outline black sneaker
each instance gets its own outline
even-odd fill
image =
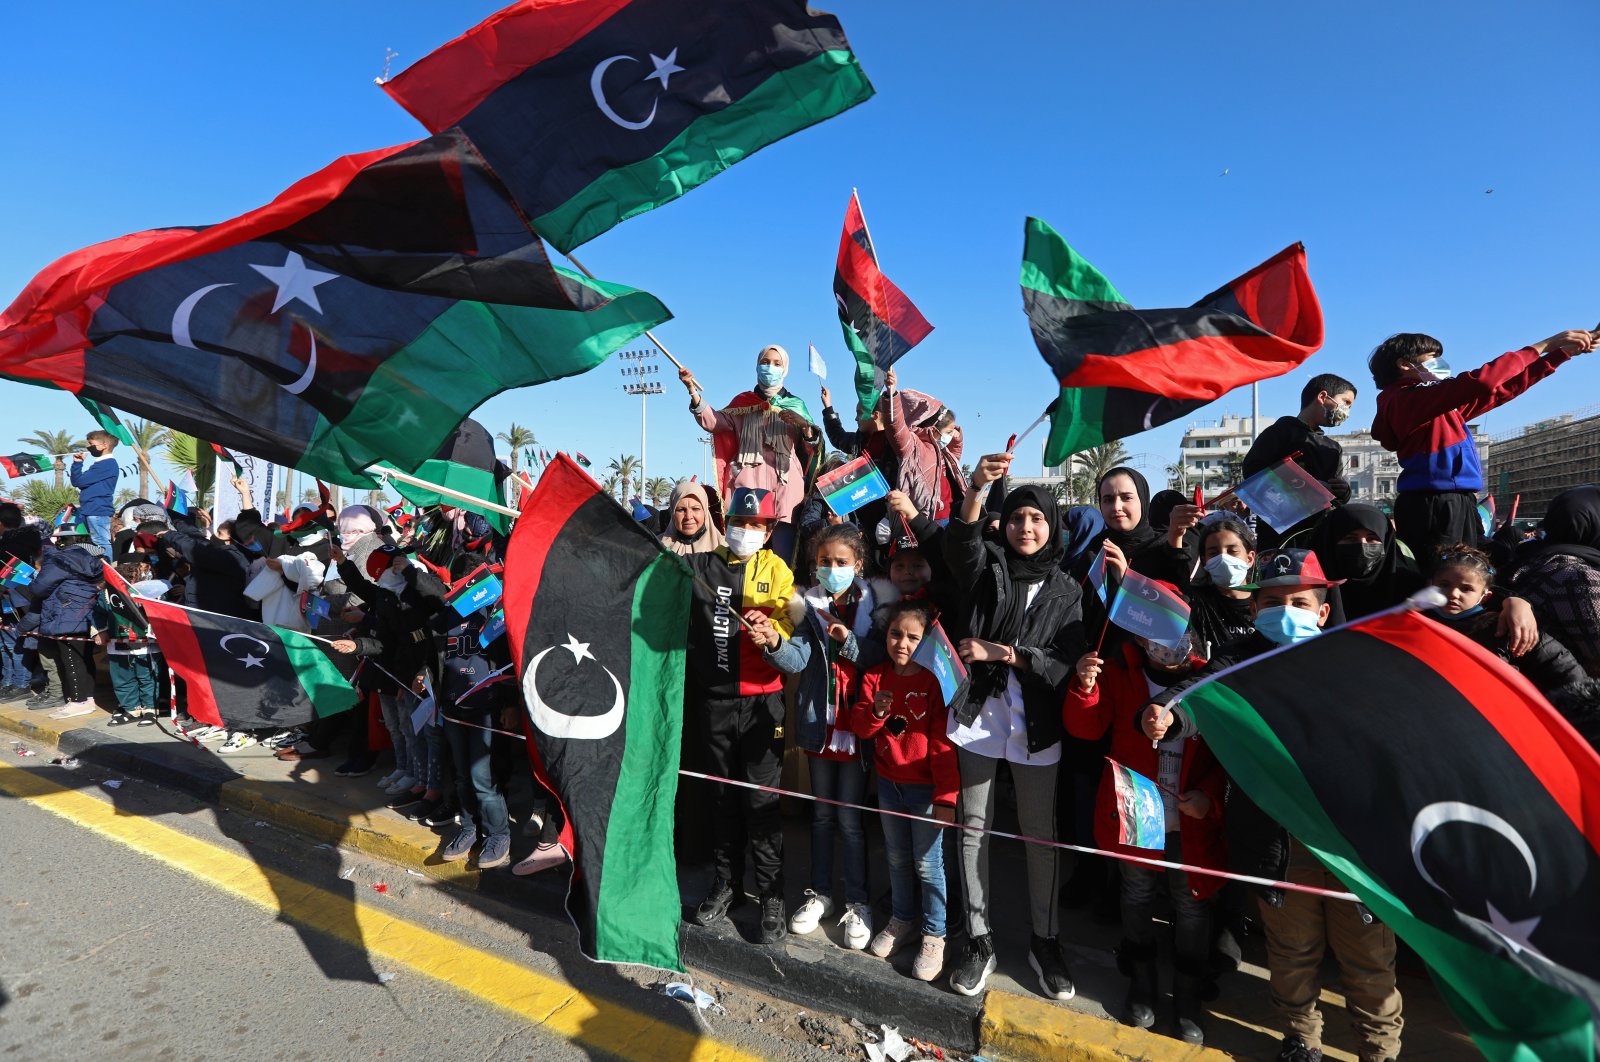
[[[459,820],[459,808],[455,802],[447,799],[442,799],[436,803],[426,806],[416,814],[416,822],[426,827],[435,827],[458,824]]]
[[[787,933],[785,904],[781,896],[772,895],[762,897],[760,901],[760,921],[757,942],[766,945],[774,944],[784,939]]]
[[[997,961],[994,954],[992,938],[988,933],[970,939],[964,947],[958,964],[950,976],[950,986],[959,993],[968,996],[975,996],[982,991],[990,974],[996,969]]]
[[[1300,1036],[1290,1034],[1284,1038],[1280,1051],[1277,1057],[1277,1062],[1321,1062],[1323,1055],[1321,1048],[1310,1048]]]
[[[333,772],[339,777],[362,777],[369,773],[375,765],[375,757],[368,755],[350,757]]]
[[[1071,1000],[1075,994],[1075,988],[1067,965],[1061,953],[1057,939],[1032,935],[1028,960],[1038,977],[1042,992],[1046,997],[1058,1000]]]
[[[691,920],[697,925],[708,926],[722,918],[732,909],[743,903],[744,899],[741,891],[736,891],[727,880],[719,878],[714,884],[710,891],[697,907]]]
[[[406,790],[396,795],[386,802],[385,807],[397,811],[410,808],[422,802],[424,798],[424,793]]]
[[[52,709],[62,707],[65,703],[61,696],[50,690],[35,692],[22,702],[25,708],[30,711],[39,711],[47,708]]]

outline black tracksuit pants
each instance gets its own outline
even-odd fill
[[[775,788],[780,784],[783,748],[784,706],[782,692],[734,698],[713,698],[688,689],[685,696],[685,745],[691,761],[703,773]],[[729,881],[736,890],[742,888],[747,843],[754,863],[756,890],[762,896],[783,896],[783,841],[778,794],[713,783],[696,783],[713,785],[716,790],[713,802],[714,858],[718,878]]]

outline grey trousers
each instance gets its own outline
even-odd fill
[[[1055,806],[1058,765],[1035,766],[1010,763],[1016,793],[1021,834],[1052,841],[1056,840]],[[995,816],[995,780],[1001,761],[957,749],[961,781],[957,811],[963,826],[992,830]],[[1058,932],[1059,850],[1035,844],[1025,844],[1032,930],[1035,935],[1054,938]],[[965,828],[960,837],[960,859],[969,936],[989,934],[989,835]]]

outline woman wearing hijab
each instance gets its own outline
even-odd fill
[[[957,649],[972,671],[968,691],[950,705],[948,736],[957,749],[962,781],[957,813],[964,826],[960,841],[968,942],[951,975],[951,987],[967,996],[979,994],[996,965],[989,918],[989,835],[994,822],[996,779],[1001,761],[1009,764],[1023,834],[1054,841],[1057,770],[1061,755],[1061,689],[1084,645],[1080,590],[1059,568],[1064,547],[1055,496],[1039,486],[1018,487],[1007,496],[1001,510],[1001,529],[996,541],[983,538],[984,490],[1007,470],[1012,455],[999,453],[981,458],[958,515],[948,525],[944,539],[946,558],[960,602],[957,611],[965,636]],[[1058,857],[1054,848],[1028,844],[1026,853],[1032,932],[1029,958],[1045,996],[1070,999],[1075,989],[1058,941]]]
[[[1415,562],[1403,553],[1387,516],[1369,503],[1353,503],[1330,510],[1314,533],[1311,545],[1329,580],[1345,580],[1330,596],[1329,627],[1360,618],[1400,603],[1423,585],[1424,580]]]
[[[791,513],[807,492],[806,474],[821,442],[821,432],[802,400],[783,386],[789,367],[789,356],[783,347],[774,344],[763,347],[756,361],[756,388],[739,394],[722,409],[714,409],[705,401],[703,389],[689,369],[680,369],[680,379],[691,394],[690,410],[700,425],[714,437],[718,490],[729,498],[735,486],[774,492],[780,528],[775,529],[771,547],[787,560],[792,551]]]
[[[1080,558],[1087,556],[1092,559],[1099,537],[1105,531],[1105,523],[1097,506],[1080,505],[1067,508],[1062,515],[1062,528],[1064,548],[1061,565],[1063,571],[1069,573],[1079,566]]]
[[[889,392],[887,434],[898,461],[898,485],[918,510],[936,521],[946,521],[961,500],[964,485],[960,467],[963,439],[953,411],[934,398],[919,391],[895,389],[895,374],[892,368],[886,376]]]
[[[1589,484],[1569,489],[1553,499],[1542,524],[1544,543],[1513,576],[1515,592],[1532,606],[1541,629],[1565,644],[1590,677],[1600,678],[1600,486]]]
[[[726,543],[713,518],[713,509],[705,487],[694,480],[680,480],[674,488],[667,507],[668,525],[660,537],[663,544],[672,552],[682,555],[710,552]]]

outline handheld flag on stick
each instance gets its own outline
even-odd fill
[[[187,492],[176,485],[174,481],[169,480],[163,496],[162,507],[179,516],[188,515],[189,511]]]
[[[1178,648],[1189,625],[1190,607],[1183,599],[1160,583],[1129,569],[1123,573],[1108,609],[1108,619],[1131,633],[1145,637],[1170,648]]]
[[[33,475],[52,467],[51,455],[19,453],[0,457],[0,469],[4,469],[9,478],[18,478]]]
[[[876,252],[865,223],[856,191],[852,191],[839,246],[834,284],[836,302],[846,345],[856,360],[855,385],[860,410],[869,414],[877,405],[882,374],[934,329],[911,302],[880,270]]]
[[[231,452],[221,445],[213,442],[209,444],[216,455],[225,461],[229,462],[232,466],[236,477],[243,475],[243,468],[240,462]]]
[[[1494,532],[1496,516],[1496,504],[1492,494],[1487,494],[1485,498],[1477,503],[1477,510],[1482,527],[1483,535],[1487,537],[1491,536]]]
[[[1115,287],[1046,223],[1031,217],[1026,223],[1021,279],[1024,303],[1035,342],[1061,388],[1045,456],[1046,464],[1058,465],[1077,452],[1159,426],[1206,404],[1238,386],[1290,372],[1322,346],[1322,313],[1307,273],[1304,246],[1296,244],[1188,308],[1136,311]]]
[[[447,595],[445,600],[460,616],[465,617],[500,600],[503,593],[503,583],[494,573],[500,566],[487,564],[480,566],[461,580]]]
[[[817,479],[816,488],[835,515],[845,516],[876,500],[886,497],[889,492],[887,481],[868,455],[863,454]]]
[[[19,558],[13,556],[0,567],[0,586],[22,586],[31,583],[37,572],[35,568]]]
[[[826,380],[827,376],[827,366],[822,356],[813,343],[809,345],[809,363],[810,371],[821,379]]]
[[[1119,827],[1118,843],[1128,846],[1152,850],[1165,850],[1165,811],[1161,787],[1154,781],[1107,757],[1113,783]]]
[[[419,698],[411,714],[411,724],[414,734],[420,735],[426,727],[437,720],[437,703],[429,673],[424,669],[423,676],[426,694]]]
[[[939,622],[935,620],[913,653],[912,660],[934,674],[939,684],[945,705],[955,704],[964,693],[969,681],[968,670]]]
[[[457,127],[509,188],[535,229],[564,253],[628,219],[672,201],[763,147],[863,102],[874,93],[836,19],[795,0],[677,0],[632,4],[614,0],[514,3],[382,84],[391,97],[434,133]],[[669,40],[649,59],[630,56],[647,42]]]
[[[1313,852],[1381,921],[1416,950],[1457,1016],[1488,1059],[1592,1059],[1600,998],[1600,764],[1600,756],[1520,673],[1459,633],[1401,606],[1224,670],[1186,693],[1181,701],[1239,792]],[[1382,676],[1352,698],[1344,684],[1305,681],[1308,675]],[[1447,753],[1437,743],[1440,732],[1452,735]]]
[[[1303,470],[1291,457],[1250,476],[1233,489],[1232,493],[1242,500],[1256,516],[1264,520],[1276,531],[1286,531],[1305,518],[1330,507],[1333,503],[1333,496],[1322,484]]]
[[[493,642],[505,634],[506,628],[506,622],[504,609],[500,608],[491,613],[479,637],[480,646],[487,649]]]

